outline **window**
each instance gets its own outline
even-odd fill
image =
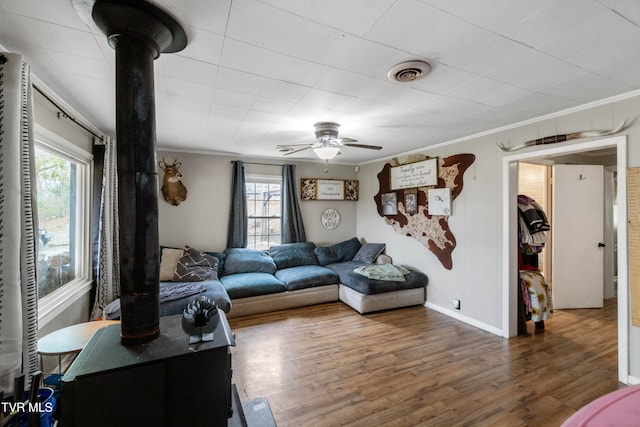
[[[50,140],[38,134],[35,148],[38,222],[38,264],[37,273],[40,314],[51,310],[62,302],[68,295],[77,291],[77,287],[90,283],[90,239],[89,230],[90,214],[89,191],[91,162],[91,155],[65,141],[57,141],[58,137]]]
[[[272,246],[277,245],[281,243],[281,177],[267,177],[247,176],[246,185],[248,216],[248,248],[255,249],[265,250]]]
[[[36,166],[37,188],[39,252],[38,263],[38,295],[41,299],[72,280],[76,277],[75,264],[75,242],[72,236],[76,234],[75,211],[76,204],[75,191],[72,186],[76,181],[76,164],[55,154],[46,151],[40,148],[36,148]]]

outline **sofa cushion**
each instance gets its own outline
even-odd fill
[[[289,243],[271,247],[269,253],[279,270],[298,266],[313,265],[318,265],[318,261],[314,252],[315,244],[311,242],[301,242],[297,243]]]
[[[373,263],[376,259],[384,250],[386,246],[384,243],[364,243],[360,248],[352,260],[357,261],[368,263]]]
[[[411,270],[410,273],[404,276],[405,281],[395,281],[371,279],[365,277],[355,272],[356,268],[366,265],[365,263],[353,261],[348,261],[328,265],[327,267],[338,274],[342,285],[349,287],[365,295],[370,295],[415,288],[426,287],[428,282],[427,276],[422,272]]]
[[[184,253],[179,260],[173,277],[173,281],[178,282],[191,282],[207,280],[218,280],[217,272],[218,264],[218,259],[185,245]]]
[[[325,267],[314,265],[306,265],[302,266],[292,267],[278,270],[274,275],[285,284],[287,290],[292,291],[294,290],[339,283],[338,275],[333,271]]]
[[[219,279],[220,281],[231,298],[241,298],[274,293],[283,292],[286,290],[285,285],[272,274],[261,272],[254,272],[252,273],[245,273],[226,275]]]
[[[228,294],[222,285],[218,280],[184,283],[166,282],[160,282],[159,287],[160,309],[159,316],[165,316],[181,314],[188,304],[194,301],[197,297],[202,296],[207,297],[222,310],[227,313],[231,310],[232,304]],[[104,308],[104,315],[105,319],[111,320],[120,318],[120,299],[117,299]]]
[[[329,264],[352,260],[360,248],[361,244],[358,239],[356,237],[343,241],[327,247],[319,247],[314,250],[320,265],[324,266]]]
[[[229,248],[225,250],[226,257],[224,265],[224,275],[233,274],[260,272],[274,274],[277,268],[275,263],[272,257],[264,251],[242,248]]]

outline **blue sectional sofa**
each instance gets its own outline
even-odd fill
[[[164,293],[170,295],[161,305],[161,315],[180,314],[186,305],[200,295],[204,295],[215,301],[229,318],[341,300],[361,314],[369,312],[414,305],[423,305],[426,299],[427,276],[421,272],[391,265],[391,258],[383,254],[385,244],[361,243],[356,237],[330,246],[318,247],[312,242],[294,243],[273,246],[267,251],[238,248],[230,248],[221,253],[198,251],[188,247],[183,250],[168,248],[162,249],[161,270],[161,301]],[[180,292],[189,288],[189,295],[181,296]],[[115,317],[105,310],[105,318]],[[172,267],[175,271],[172,276],[162,271],[171,272]],[[190,271],[197,271],[195,277]],[[171,292],[177,292],[172,298]]]

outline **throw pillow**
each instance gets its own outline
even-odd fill
[[[178,262],[173,278],[174,282],[189,282],[209,280],[218,280],[217,272],[218,264],[218,259],[188,246],[185,246],[183,255]]]
[[[355,237],[351,238],[351,239],[338,243],[334,245],[336,252],[341,255],[341,261],[351,261],[360,248],[361,244],[359,240]]]
[[[384,243],[364,243],[353,258],[353,261],[356,261],[368,263],[373,263],[376,259],[384,250],[386,246]]]
[[[163,248],[161,253],[160,274],[159,281],[172,281],[178,263],[183,253],[183,249]]]
[[[223,269],[224,263],[226,256],[224,252],[212,252],[206,251],[203,253],[217,258],[218,260],[218,267],[217,274],[218,272],[218,277],[221,277],[223,273]]]

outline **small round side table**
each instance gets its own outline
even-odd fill
[[[97,330],[113,324],[117,324],[121,321],[111,320],[103,320],[101,321],[92,321],[69,326],[50,333],[38,340],[38,351],[41,357],[41,366],[42,364],[42,356],[58,356],[58,361],[59,373],[62,374],[61,363],[62,355],[73,354],[77,355],[85,346]]]

